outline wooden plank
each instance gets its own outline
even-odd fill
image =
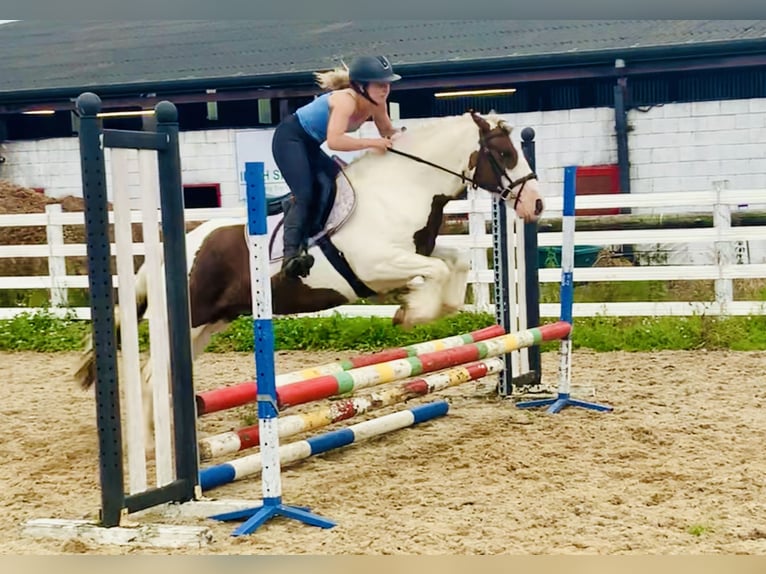
[[[677,213],[667,214],[628,214],[593,216],[578,216],[576,220],[576,227],[578,231],[598,231],[640,229],[667,229],[690,228],[704,228],[713,227],[712,207],[710,212]],[[732,226],[766,226],[766,211],[742,211],[731,213]],[[556,232],[561,231],[561,220],[550,218],[542,221],[538,226],[540,233]]]
[[[50,247],[44,244],[36,245],[0,245],[0,258],[37,257],[59,256],[70,257],[86,257],[86,244],[68,244]],[[134,246],[134,255],[145,255],[145,248],[143,243],[136,243]],[[110,248],[114,254],[116,249],[114,244],[110,244]]]
[[[138,322],[136,304],[136,292],[132,243],[132,229],[130,219],[130,195],[128,185],[128,150],[115,149],[110,152],[115,216],[114,232],[117,249],[115,256],[119,280],[118,305],[120,324],[119,332],[122,352],[119,358],[121,367],[120,382],[126,399],[127,429],[126,435],[127,441],[129,491],[131,494],[146,491],[147,487],[144,414],[143,409],[141,370],[138,337]]]
[[[203,548],[213,541],[213,533],[208,527],[179,525],[151,524],[105,528],[92,521],[82,520],[52,519],[31,519],[24,526],[22,531],[24,535],[36,538],[47,538],[59,540],[78,540],[90,543],[125,546],[133,545],[163,548]]]
[[[600,315],[615,316],[686,316],[704,313],[708,315],[766,315],[766,301],[736,301],[728,305],[725,311],[715,302],[689,302],[677,301],[675,302],[622,302],[600,303],[575,303],[573,309],[574,317],[591,317]],[[348,317],[373,317],[392,318],[399,306],[395,305],[347,305],[324,311],[298,315],[306,317],[318,317],[331,316],[336,313]],[[78,319],[90,320],[90,308],[73,308],[71,309],[49,309],[52,314],[62,317],[69,311],[73,312]],[[32,308],[0,308],[0,320],[12,318],[22,313],[49,310]],[[545,317],[559,317],[560,308],[557,303],[542,304],[540,313]],[[469,312],[477,311],[474,305],[466,305],[463,310]],[[480,309],[480,311],[494,313],[494,304],[488,309]]]
[[[132,515],[137,517],[142,514],[152,514],[156,513],[166,518],[207,518],[213,515],[237,511],[256,507],[262,505],[262,500],[222,499],[218,500],[210,499],[205,499],[179,504],[173,503],[156,506]]]
[[[574,282],[665,280],[703,280],[726,279],[755,279],[766,278],[766,264],[734,264],[725,266],[707,265],[626,266],[606,267],[574,267]],[[0,277],[0,290],[9,289],[49,289],[53,283],[49,276],[19,276],[17,277]],[[469,272],[468,278],[469,284],[489,285],[494,282],[493,271],[488,269]],[[69,288],[88,288],[87,276],[66,276],[59,278],[58,285]],[[560,267],[539,269],[540,283],[560,283]],[[116,288],[119,284],[119,276],[113,276],[113,284]]]
[[[703,314],[712,315],[766,315],[766,302],[735,301],[727,306],[725,310],[716,302],[694,302],[672,301],[670,302],[622,302],[600,303],[573,303],[573,313],[575,317],[614,316],[687,316]],[[305,314],[301,316],[330,316],[336,313],[349,317],[368,317],[372,316],[388,318],[393,317],[398,305],[365,305],[363,306],[341,306],[336,309]],[[542,304],[541,308],[541,316],[548,318],[560,316],[560,307],[558,303]],[[464,309],[468,311],[474,310],[472,305],[466,305]],[[494,312],[494,305],[491,305],[489,312]]]
[[[141,199],[141,207],[143,215],[143,232],[144,242],[147,247],[146,268],[146,287],[148,300],[152,302],[151,311],[147,310],[146,315],[149,321],[151,374],[154,419],[156,474],[156,483],[159,488],[173,481],[174,473],[171,430],[170,387],[170,364],[167,308],[164,267],[162,266],[163,250],[160,240],[160,230],[158,217],[161,213],[158,204],[160,192],[156,154],[142,150],[139,153],[141,187],[143,191]]]

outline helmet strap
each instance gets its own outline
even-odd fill
[[[351,85],[354,90],[376,106],[379,104],[373,100],[369,95],[366,89],[365,85],[356,82],[352,82]]]

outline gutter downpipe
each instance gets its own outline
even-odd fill
[[[617,75],[617,81],[614,87],[614,99],[615,129],[617,141],[617,158],[618,162],[620,191],[622,193],[630,193],[630,167],[628,141],[628,125],[627,114],[628,108],[627,77],[621,73],[625,66],[625,61],[618,58],[615,62],[615,68]]]
[[[615,128],[617,148],[617,157],[619,176],[619,193],[631,193],[629,148],[628,143],[628,131],[629,131],[627,114],[629,107],[629,98],[627,86],[627,77],[623,72],[625,65],[625,60],[617,58],[615,62],[615,71],[617,75],[617,80],[614,89],[614,100]],[[622,255],[633,261],[633,252],[632,245],[622,245]],[[631,208],[625,207],[620,209],[621,214],[631,214]]]

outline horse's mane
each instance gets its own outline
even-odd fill
[[[465,116],[460,116],[456,115],[434,118],[428,118],[420,121],[416,124],[407,128],[407,130],[397,138],[394,147],[398,149],[410,147],[411,142],[423,139],[433,131],[437,129],[443,129],[450,123],[462,120]],[[380,159],[386,156],[378,153],[372,150],[366,150],[350,161],[348,167],[354,166],[370,158]]]

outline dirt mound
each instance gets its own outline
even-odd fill
[[[0,180],[0,214],[31,213],[39,213],[44,212],[45,206],[49,204],[56,203],[54,199],[37,192],[33,189],[20,186],[6,180]]]

